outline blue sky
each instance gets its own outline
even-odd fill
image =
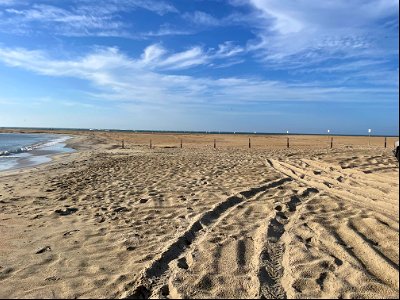
[[[0,126],[97,128],[168,130],[202,130],[325,133],[328,129],[337,134],[366,134],[369,127],[376,134],[399,134],[399,64],[398,31],[399,5],[397,0],[333,0],[302,0],[294,1],[272,0],[181,0],[171,1],[135,0],[43,0],[39,1],[17,0],[0,0]]]

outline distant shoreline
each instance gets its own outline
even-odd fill
[[[191,134],[230,135],[254,135],[266,136],[270,135],[275,136],[300,136],[298,135],[307,136],[332,136],[355,137],[368,137],[368,134],[346,134],[324,133],[290,133],[262,132],[257,132],[215,131],[185,131],[163,130],[135,130],[113,129],[103,129],[81,128],[63,128],[41,127],[0,127],[0,132],[10,132],[7,130],[12,130],[12,132],[24,130],[23,131],[29,130],[25,133],[38,133],[51,131],[57,133],[61,131],[99,132],[106,132],[129,133],[140,133],[171,134]],[[371,134],[370,137],[397,137],[400,135],[393,135]]]
[[[104,130],[71,129],[27,128],[2,128],[0,132],[23,133],[40,133],[63,134],[76,137],[80,136],[84,139],[91,141],[90,144],[95,143],[97,148],[102,144],[113,143],[110,147],[117,148],[125,147],[129,148],[134,147],[154,149],[155,148],[204,148],[217,149],[221,148],[242,149],[284,149],[291,148],[306,149],[310,147],[314,149],[318,148],[333,149],[333,148],[358,147],[364,148],[366,147],[393,148],[394,143],[398,140],[398,136],[363,136],[308,134],[278,134],[274,133],[270,134],[266,133],[234,133],[196,132],[152,131]],[[74,147],[87,149],[93,147],[84,142],[82,143],[75,143]]]

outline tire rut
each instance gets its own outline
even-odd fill
[[[275,217],[271,219],[267,227],[267,234],[264,242],[264,246],[260,256],[260,266],[258,275],[260,283],[260,290],[261,298],[274,299],[283,299],[287,297],[286,292],[281,283],[281,279],[284,273],[283,260],[283,256],[285,252],[285,245],[281,238],[284,234],[291,219],[297,212],[297,207],[314,198],[319,192],[316,188],[307,188],[300,193],[300,195],[292,195],[289,201],[285,202],[284,207],[280,206],[276,207]]]
[[[253,188],[240,192],[235,195],[230,197],[216,205],[210,210],[204,213],[194,222],[190,225],[186,231],[182,234],[164,251],[145,269],[141,273],[135,283],[131,284],[134,288],[129,292],[125,293],[124,298],[135,299],[146,299],[152,297],[168,297],[168,286],[165,285],[168,275],[169,265],[172,261],[177,260],[183,255],[194,242],[207,233],[208,228],[216,224],[222,218],[233,209],[240,204],[253,198],[257,195],[268,190],[279,186],[288,182],[292,181],[292,178],[285,177],[261,186]]]
[[[312,175],[290,164],[270,159],[267,159],[267,163],[277,171],[284,175],[289,177],[308,186],[313,187],[335,196],[346,199],[361,207],[365,207],[367,206],[376,211],[388,217],[391,212],[387,209],[388,203],[380,203],[378,199],[370,198],[372,196],[363,192],[361,197],[360,194],[360,189],[356,189],[346,186],[347,190],[343,189],[341,184],[333,179],[326,176],[318,175]],[[394,210],[395,208],[395,204],[390,204]],[[364,200],[368,199],[369,203]]]

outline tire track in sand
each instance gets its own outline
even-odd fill
[[[382,201],[377,195],[371,194],[366,191],[364,191],[360,188],[356,188],[346,184],[343,184],[335,178],[330,177],[328,173],[323,173],[319,170],[316,169],[312,171],[302,169],[291,164],[271,159],[267,159],[267,163],[280,173],[306,185],[312,187],[316,188],[334,196],[347,200],[360,207],[367,207],[382,214],[387,217],[390,217],[392,211],[398,209],[397,205],[391,201]]]
[[[297,206],[304,204],[313,199],[319,192],[317,189],[308,187],[302,190],[299,195],[292,195],[289,201],[285,202],[283,206],[279,205],[275,207],[276,212],[275,217],[270,220],[267,231],[267,236],[264,242],[264,246],[261,252],[259,274],[260,282],[261,298],[272,299],[280,298],[281,299],[287,297],[286,292],[281,283],[281,279],[283,275],[284,269],[282,262],[285,251],[285,245],[281,238],[285,232],[286,227],[289,223],[291,218],[297,213]]]
[[[394,223],[393,214],[396,210],[390,211],[393,202],[396,202],[392,189],[387,189],[387,184],[378,180],[374,182],[372,191],[360,193],[361,188],[367,188],[372,178],[355,171],[341,173],[334,165],[308,160],[300,160],[289,163],[273,160],[267,160],[268,164],[283,174],[289,176],[298,182],[321,189],[321,196],[311,203],[305,206],[301,219],[290,225],[291,235],[286,241],[287,255],[284,266],[291,266],[284,278],[288,284],[286,288],[290,290],[289,297],[317,297],[356,297],[368,291],[370,298],[379,295],[393,295],[399,289],[398,272],[398,251],[384,241],[389,236],[398,236],[398,230],[387,222]],[[345,180],[356,180],[357,185],[347,185],[333,181],[339,176]],[[365,222],[374,222],[374,228],[367,228]],[[386,227],[378,230],[375,226]],[[384,215],[386,222],[380,221]],[[353,275],[349,281],[348,273]],[[343,285],[332,286],[339,282]]]
[[[189,226],[188,229],[179,236],[160,254],[151,262],[149,266],[142,271],[137,280],[126,288],[130,290],[129,286],[133,286],[132,290],[123,293],[122,297],[127,298],[136,298],[165,297],[169,295],[169,288],[165,283],[168,279],[169,266],[172,261],[177,261],[177,263],[184,264],[184,262],[178,260],[187,250],[190,246],[206,234],[211,228],[215,226],[232,210],[242,203],[251,199],[261,193],[291,181],[291,178],[286,177],[271,182],[264,185],[246,190],[239,193],[226,199],[215,206],[210,210],[200,215],[198,219]]]

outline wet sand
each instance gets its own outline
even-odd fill
[[[78,135],[69,143],[79,152],[58,155],[49,163],[29,168],[0,172],[0,297],[5,298],[110,298],[134,297],[178,298],[397,298],[399,293],[399,164],[391,152],[395,138],[390,138],[385,149],[381,138],[355,137],[334,137],[334,148],[330,150],[330,138],[326,136],[290,136],[290,149],[286,148],[286,136],[142,134],[104,132],[66,132]],[[251,137],[251,150],[247,144]],[[120,148],[123,139],[125,149]],[[149,149],[150,138],[153,148]]]

